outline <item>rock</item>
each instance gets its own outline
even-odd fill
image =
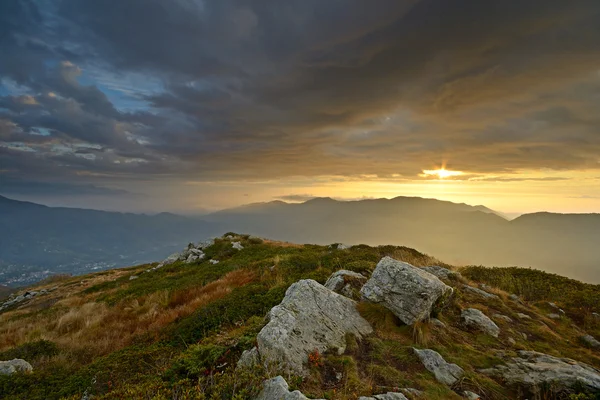
[[[282,376],[277,376],[277,377],[263,381],[263,389],[256,399],[257,400],[307,400],[309,399],[297,390],[290,393],[288,384]]]
[[[462,311],[461,316],[463,322],[466,327],[476,329],[488,334],[494,337],[498,337],[500,332],[500,328],[489,318],[485,314],[479,310],[473,308],[469,308]]]
[[[289,287],[282,302],[278,305],[272,308],[268,315],[269,322],[259,333],[257,337],[258,349],[262,362],[269,366],[274,366],[288,372],[304,375],[306,371],[305,366],[309,354],[316,350],[321,354],[328,350],[337,350],[338,354],[342,354],[345,350],[346,344],[346,335],[350,333],[359,338],[372,332],[370,324],[362,318],[356,309],[355,302],[326,288],[313,280],[300,280]]]
[[[508,339],[509,344],[513,345],[512,346],[516,345],[516,343],[515,339],[514,339],[510,337]]]
[[[237,250],[243,250],[244,248],[241,243],[241,242],[237,241],[239,242],[232,242],[232,247]]]
[[[510,294],[509,297],[510,300],[520,303],[522,303],[522,301],[520,297],[515,294]]]
[[[595,312],[592,312],[592,317],[595,319],[600,320],[600,314]]]
[[[588,346],[593,348],[598,349],[600,348],[600,341],[599,341],[592,336],[588,334],[586,334],[580,338],[583,343]]]
[[[363,285],[367,282],[367,278],[361,274],[352,271],[344,270],[339,270],[331,275],[326,282],[324,286],[329,289],[346,297],[358,300],[360,296],[359,292]]]
[[[219,262],[219,260],[210,259],[209,262],[214,265],[218,264]]]
[[[526,340],[528,339],[528,337],[526,333],[521,333],[522,337]]]
[[[20,359],[14,359],[9,361],[0,361],[0,375],[10,375],[18,372],[27,373],[34,371],[32,367],[27,361]]]
[[[511,318],[505,315],[496,313],[496,314],[493,315],[493,318],[502,320],[508,323],[512,323],[513,321]]]
[[[424,392],[413,388],[401,388],[400,390],[403,394],[415,397],[420,397],[424,396]]]
[[[429,266],[420,268],[434,275],[440,279],[444,279],[446,280],[456,278],[461,276],[461,274],[457,272],[438,266]]]
[[[481,398],[479,395],[473,392],[469,391],[464,391],[463,393],[465,398],[469,400],[480,400]]]
[[[408,400],[404,395],[404,394],[397,392],[388,392],[388,393],[376,395],[375,395],[371,397],[360,396],[358,400]]]
[[[215,242],[214,239],[207,239],[209,240],[202,241],[198,243],[197,248],[203,250],[214,245]]]
[[[594,391],[600,391],[600,371],[586,364],[567,358],[558,358],[545,354],[532,351],[518,351],[519,357],[512,358],[506,365],[500,365],[480,371],[485,374],[500,378],[508,384],[525,388],[536,395],[542,386],[548,388],[558,393],[575,386]]]
[[[400,320],[409,325],[428,318],[434,306],[441,303],[453,293],[453,289],[445,284],[434,275],[410,264],[395,260],[389,257],[384,257],[378,264],[371,277],[361,289],[361,294],[363,298],[371,302],[381,304],[393,312]]]
[[[245,350],[242,354],[237,364],[237,368],[250,368],[260,364],[260,356],[257,347],[253,347],[253,348],[249,350]]]
[[[463,289],[468,292],[479,295],[480,296],[487,299],[499,299],[498,295],[488,293],[485,291],[478,288],[472,287],[468,285],[463,285]]]
[[[343,244],[341,244],[341,243],[337,245],[337,249],[340,250],[345,250],[350,248],[350,246]]]
[[[412,348],[421,361],[426,369],[434,374],[436,380],[449,386],[451,386],[463,376],[464,370],[455,364],[447,363],[440,354],[432,350],[428,349],[418,350],[420,349]]]
[[[446,328],[446,324],[438,319],[434,318],[431,318],[430,321],[430,323],[434,326],[438,328]]]
[[[136,275],[133,275],[129,277],[130,282],[132,280],[138,279],[140,277]]]
[[[547,314],[547,317],[551,319],[557,320],[561,319],[561,315],[554,313],[549,313],[551,314]]]
[[[159,268],[163,266],[172,264],[179,260],[179,253],[175,253],[173,254],[172,254],[160,263],[158,267]]]
[[[191,253],[196,255],[201,259],[205,257],[205,256],[204,252],[200,249],[196,248],[193,248],[188,251]]]
[[[195,254],[189,254],[189,255],[186,260],[185,263],[188,264],[195,262],[199,259],[199,258],[200,257]]]
[[[532,319],[529,315],[522,313],[517,313],[516,315],[521,319],[531,320]]]

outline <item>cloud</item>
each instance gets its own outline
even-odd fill
[[[60,3],[9,0],[0,2],[0,53],[7,55],[0,64],[0,143],[0,163],[10,166],[10,178],[38,181],[48,177],[79,182],[84,175],[100,186],[106,181],[195,179],[218,180],[285,179],[294,176],[372,176],[417,179],[422,170],[436,169],[446,160],[450,169],[491,181],[526,180],[531,178],[485,177],[546,168],[556,170],[599,169],[600,137],[597,132],[600,80],[597,71],[600,60],[599,2],[590,0],[567,2],[560,0],[507,1],[381,0],[366,7],[363,0],[335,1],[300,0],[252,2],[244,0],[188,1],[133,0],[122,2],[64,0]]]
[[[56,196],[74,196],[95,195],[104,196],[123,195],[132,196],[136,194],[125,190],[101,187],[90,184],[73,184],[62,182],[50,182],[20,181],[3,179],[0,193],[7,195],[25,195],[29,196],[33,195]]]

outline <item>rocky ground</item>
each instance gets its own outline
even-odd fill
[[[189,399],[445,399],[600,399],[600,325],[599,306],[600,288],[535,271],[535,279],[520,279],[521,269],[511,273],[478,267],[455,268],[409,248],[391,246],[299,245],[269,241],[245,235],[228,234],[214,240],[193,245],[159,263],[64,280],[19,292],[0,305],[0,361],[0,397],[10,399],[122,399],[126,398]],[[546,282],[548,290],[538,290]]]

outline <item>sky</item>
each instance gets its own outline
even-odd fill
[[[126,0],[1,0],[0,5],[0,195],[54,205],[141,212],[171,211],[191,214],[249,203],[275,200],[300,201],[317,196],[351,199],[405,196],[418,196],[483,205],[508,213],[542,211],[600,213],[600,4],[597,0],[377,0]]]

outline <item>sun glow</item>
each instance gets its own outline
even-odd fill
[[[444,179],[450,177],[458,176],[463,175],[463,172],[459,171],[453,171],[447,170],[444,168],[440,168],[442,169],[432,170],[423,170],[423,175],[428,177],[431,176],[436,176],[440,179]]]

